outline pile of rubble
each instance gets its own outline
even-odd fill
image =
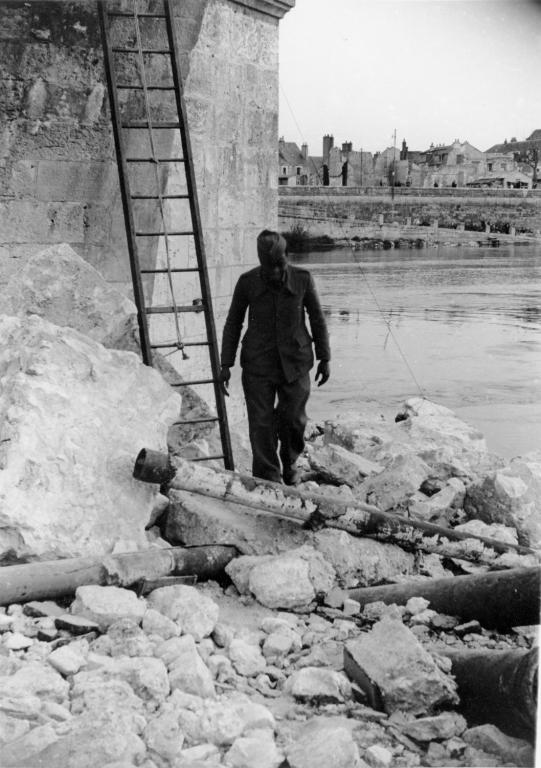
[[[534,454],[507,462],[488,453],[482,436],[442,406],[415,397],[390,421],[375,413],[350,414],[313,426],[301,466],[305,482],[290,491],[210,470],[181,458],[216,454],[213,435],[180,444],[169,428],[183,405],[158,372],[141,365],[133,350],[133,308],[65,245],[32,258],[5,293],[16,298],[0,321],[6,342],[0,353],[2,432],[0,439],[0,557],[4,565],[64,558],[98,558],[124,552],[165,553],[172,546],[230,545],[227,567],[208,583],[149,582],[126,589],[118,571],[96,568],[106,585],[87,584],[55,600],[31,599],[28,583],[18,599],[2,600],[0,575],[0,733],[1,768],[27,768],[56,765],[66,768],[280,768],[394,768],[398,766],[533,766],[532,731],[496,717],[474,721],[455,666],[458,652],[505,654],[528,661],[537,642],[536,627],[492,624],[438,611],[420,596],[399,604],[360,600],[362,590],[386,584],[428,584],[436,580],[538,568],[541,539],[541,457]],[[149,485],[132,478],[134,459],[142,448],[168,453],[176,473],[167,486]],[[245,433],[234,434],[236,465],[247,471],[249,461]],[[47,285],[34,282],[45,268]]]

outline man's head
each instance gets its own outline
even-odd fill
[[[288,262],[287,253],[287,244],[285,240],[279,233],[268,230],[263,230],[259,235],[257,239],[257,248],[258,256],[261,266],[263,277],[266,281],[275,284],[282,283]]]

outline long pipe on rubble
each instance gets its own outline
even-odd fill
[[[407,549],[417,549],[449,557],[489,564],[493,563],[499,554],[511,552],[523,555],[536,553],[532,549],[456,531],[421,521],[380,511],[377,507],[355,500],[347,500],[304,491],[234,472],[214,469],[182,458],[142,448],[136,459],[133,475],[136,479],[165,486],[169,489],[186,491],[242,505],[314,527],[326,526],[340,529],[357,536],[371,536],[379,540],[394,543]]]
[[[6,566],[0,568],[0,606],[37,600],[54,599],[75,593],[77,587],[87,585],[114,586],[127,587],[138,583],[147,584],[170,576],[195,575],[200,579],[214,578],[222,573],[225,567],[238,553],[234,546],[215,546],[155,548],[142,551],[97,557],[83,557]]]
[[[411,597],[422,597],[430,602],[428,607],[438,612],[468,620],[475,619],[485,627],[504,629],[511,627],[536,625],[540,623],[541,598],[541,566],[493,571],[485,573],[438,579],[415,580],[373,587],[351,589],[347,591],[349,597],[359,602],[361,607],[380,600],[387,604],[405,605]]]

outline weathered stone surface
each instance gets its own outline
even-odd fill
[[[311,720],[301,731],[297,739],[293,744],[286,747],[286,755],[290,768],[313,768],[318,765],[327,768],[362,768],[367,765],[361,758],[356,744],[346,721],[318,717]]]
[[[401,730],[408,736],[417,741],[423,742],[427,742],[435,740],[446,740],[460,735],[466,730],[467,726],[466,720],[456,712],[448,711],[435,716],[418,718],[408,722],[401,727]]]
[[[318,667],[306,667],[292,673],[286,682],[285,690],[297,700],[323,704],[343,702],[351,697],[351,686],[348,680],[343,674],[330,669]]]
[[[361,483],[367,476],[377,474],[384,469],[383,465],[372,462],[350,451],[339,445],[329,443],[321,447],[310,450],[308,456],[311,468],[317,471],[329,474],[337,481],[351,486],[355,486]]]
[[[209,498],[204,498],[181,490],[170,490],[169,495],[170,501],[165,530],[166,539],[172,543],[191,545],[219,544],[236,546],[243,555],[259,555],[267,553],[275,553],[303,544],[306,540],[306,534],[298,524],[265,514],[259,514],[240,505]]]
[[[71,612],[75,615],[82,616],[96,622],[101,631],[105,631],[115,622],[121,619],[131,619],[137,623],[141,621],[146,609],[146,604],[144,600],[138,598],[133,591],[117,587],[105,587],[93,585],[77,587],[76,597],[71,606]]]
[[[231,642],[228,649],[229,657],[236,671],[243,676],[254,677],[265,670],[267,663],[259,647],[240,638],[234,638]]]
[[[10,743],[3,746],[1,759],[3,768],[10,768],[15,765],[18,768],[22,765],[27,766],[35,766],[40,764],[43,753],[49,746],[57,742],[58,737],[54,729],[51,725],[47,724],[35,727],[27,733]]]
[[[443,673],[432,657],[423,648],[416,639],[413,633],[398,620],[390,618],[383,618],[369,632],[347,643],[345,649],[345,669],[349,676],[363,688],[368,685],[372,697],[375,684],[385,711],[389,714],[397,710],[403,710],[415,715],[429,714],[437,707],[447,703],[454,704],[458,702],[455,682],[451,677]]]
[[[29,720],[23,719],[9,715],[4,712],[0,711],[0,746],[18,739],[26,734],[31,729],[31,724]]]
[[[174,655],[167,665],[169,672],[169,679],[172,690],[178,689],[184,692],[196,695],[202,698],[215,697],[216,693],[211,673],[199,655],[192,635],[187,635],[174,640],[175,646]]]
[[[365,750],[362,757],[371,768],[390,768],[393,760],[393,753],[384,747],[377,745],[372,745]]]
[[[355,586],[369,586],[373,584],[380,584],[399,575],[411,575],[414,571],[415,559],[413,555],[394,545],[352,536],[346,532],[334,529],[324,529],[312,535],[313,545],[333,567],[341,584],[349,589]]]
[[[450,478],[442,489],[438,492],[427,498],[424,494],[420,493],[414,494],[409,504],[408,509],[411,516],[425,521],[444,525],[451,521],[457,510],[461,508],[463,504],[465,496],[465,485],[459,478]]]
[[[95,621],[80,615],[63,614],[54,620],[57,629],[66,630],[75,635],[86,634],[93,631],[99,631],[99,624]]]
[[[0,412],[2,416],[0,498],[4,517],[0,537],[0,554],[8,551],[17,556],[35,555],[49,558],[99,554],[110,551],[114,546],[133,549],[148,546],[144,529],[153,506],[156,488],[132,479],[133,458],[141,447],[151,444],[156,449],[165,450],[167,426],[178,414],[180,400],[155,370],[143,365],[133,353],[113,351],[71,329],[58,327],[36,316],[26,318],[0,317],[0,330],[4,342],[0,359]]]
[[[307,545],[277,556],[246,560],[243,556],[229,563],[226,570],[239,590],[246,585],[246,567],[249,567],[248,580],[249,591],[264,605],[270,608],[298,608],[307,606],[314,600],[317,594],[324,594],[332,588],[335,574],[334,569],[323,559],[322,555],[311,547]],[[237,581],[237,574],[241,574],[241,578]]]
[[[514,459],[504,468],[489,475],[482,480],[468,486],[464,507],[468,517],[482,520],[487,523],[500,523],[517,529],[520,543],[534,547],[541,547],[541,452],[533,452],[522,457]]]
[[[53,601],[31,601],[23,605],[23,613],[27,616],[36,618],[47,617],[59,617],[65,613],[65,609]]]
[[[286,656],[293,650],[299,651],[302,646],[302,639],[294,630],[280,629],[268,635],[263,644],[263,654],[270,664]]]
[[[21,697],[26,695],[42,697],[60,703],[64,702],[68,694],[69,683],[63,679],[61,675],[49,665],[36,662],[29,662],[20,667],[14,674],[0,677],[0,688],[3,697]]]
[[[4,645],[7,649],[15,651],[20,650],[24,650],[28,648],[33,644],[33,640],[19,632],[8,632],[4,637],[3,641]]]
[[[19,271],[15,272],[7,283],[0,288],[0,305],[4,314],[20,316],[37,315],[58,326],[68,326],[107,346],[115,346],[115,341],[136,327],[136,306],[130,299],[104,280],[100,273],[84,260],[65,242],[50,247],[29,257]]]
[[[148,597],[148,605],[179,624],[183,633],[191,635],[198,642],[211,634],[218,620],[219,610],[218,605],[207,596],[195,588],[187,585],[175,585],[154,590]]]
[[[363,484],[362,491],[366,501],[379,507],[382,511],[405,508],[411,496],[419,489],[421,485],[429,476],[431,471],[429,466],[421,459],[413,454],[398,455],[390,462],[382,472],[375,476],[367,479]]]
[[[170,638],[180,636],[181,630],[179,624],[173,621],[158,611],[150,608],[144,614],[142,622],[142,629],[149,635],[153,635],[158,636],[165,640]]]
[[[82,667],[86,665],[86,660],[82,654],[77,650],[73,649],[69,646],[62,646],[52,651],[47,658],[47,662],[64,677],[69,675],[76,674]]]
[[[218,700],[202,699],[175,691],[172,695],[171,702],[177,712],[179,725],[184,734],[188,745],[210,743],[220,746],[229,746],[239,737],[247,734],[255,729],[269,729],[274,731],[275,725],[274,717],[269,710],[241,693],[235,692],[228,696],[223,696]]]
[[[534,766],[534,753],[530,744],[523,740],[506,735],[493,724],[483,724],[464,731],[461,737],[465,742],[473,747],[498,756],[503,760],[521,766]]]
[[[173,762],[179,755],[183,744],[184,738],[174,713],[166,710],[158,713],[149,719],[146,726],[143,734],[145,742],[151,754],[154,753],[165,760]]]
[[[272,731],[256,729],[246,736],[237,738],[224,757],[224,764],[233,768],[278,768],[284,760],[284,756],[276,747]]]
[[[128,656],[132,657],[141,656],[152,656],[154,652],[154,647],[148,636],[139,625],[140,617],[127,616],[116,620],[108,627],[106,640],[108,641],[109,652],[112,657],[121,656]]]
[[[512,544],[517,544],[518,540],[517,533],[515,528],[497,523],[488,524],[478,519],[473,519],[455,526],[454,530],[461,532],[469,533],[474,535]]]

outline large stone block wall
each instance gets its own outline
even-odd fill
[[[67,242],[110,281],[129,293],[131,282],[97,12],[94,0],[71,2],[13,2],[0,4],[0,251],[0,283],[22,264],[27,256],[55,243]],[[278,20],[294,4],[294,0],[175,0],[176,25],[208,265],[217,327],[220,332],[236,279],[242,271],[256,262],[255,237],[262,228],[277,226]],[[144,267],[167,263],[163,241],[150,237],[139,250]],[[170,245],[171,266],[194,266],[194,242],[177,240]],[[184,173],[180,164],[164,168],[164,192],[185,191]],[[179,136],[155,132],[157,155],[179,156]],[[140,166],[131,178],[132,191],[143,193],[152,188],[154,169]],[[194,340],[203,331],[202,316],[182,316],[181,330],[185,340]],[[175,292],[179,304],[198,296],[197,276],[186,276]],[[154,303],[167,303],[167,283],[147,278],[144,289]],[[181,363],[183,373],[189,378],[194,370],[201,374],[205,353],[193,347],[189,360]],[[161,318],[152,322],[155,341],[175,338],[175,326]],[[152,228],[160,220],[148,204],[141,204],[135,215],[140,226]],[[125,115],[142,118],[140,93],[126,98],[126,91],[121,99]],[[182,228],[188,221],[187,210],[171,206],[168,211],[168,227]],[[129,154],[149,155],[149,145],[134,131],[128,139]],[[134,39],[126,21],[117,20],[113,28],[116,43]],[[162,22],[154,21],[148,37],[149,46],[158,45],[164,38]],[[150,75],[154,83],[164,83],[170,72],[153,60]],[[162,101],[156,113],[165,118],[172,105]],[[132,11],[132,0],[117,0],[116,6]],[[133,83],[131,67],[125,62],[122,72]],[[161,0],[148,0],[158,10]]]
[[[326,220],[334,222],[340,220],[353,223],[379,222],[382,215],[384,223],[404,223],[409,219],[413,224],[432,225],[437,222],[438,226],[448,228],[484,229],[487,224],[496,230],[506,225],[515,227],[517,233],[526,232],[534,234],[541,232],[541,190],[474,190],[457,188],[450,190],[403,188],[396,188],[393,200],[390,189],[382,190],[376,188],[288,188],[279,190],[279,221],[282,229],[290,226],[296,219],[315,234],[332,234],[324,231]]]

